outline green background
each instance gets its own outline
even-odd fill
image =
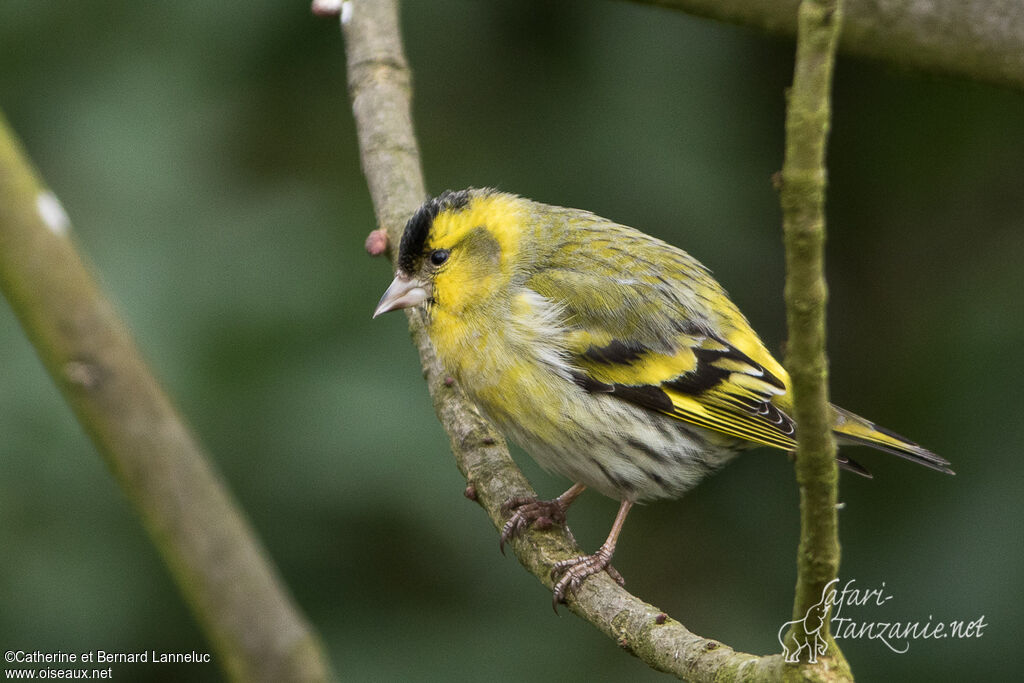
[[[362,250],[374,216],[360,168],[345,82],[343,45],[335,22],[312,17],[305,2],[140,3],[4,1],[0,6],[0,104],[42,174],[72,216],[75,239],[255,526],[343,677],[358,679],[659,679],[576,616],[553,616],[548,591],[497,548],[497,536],[464,488],[432,409],[401,314],[369,319],[391,272]],[[841,478],[843,578],[862,588],[884,587],[891,601],[846,613],[859,621],[971,620],[983,615],[988,626],[978,640],[913,641],[905,655],[864,639],[841,643],[860,680],[1010,680],[1019,650],[1024,553],[1021,485],[1023,432],[1020,347],[1024,332],[1024,96],[841,57],[838,65],[830,165],[828,268],[832,395],[836,402],[917,440],[951,460],[959,475],[946,477],[877,452],[855,452],[876,479]],[[784,338],[780,217],[769,175],[781,167],[784,91],[791,77],[792,43],[662,10],[614,2],[437,2],[406,2],[402,22],[415,85],[414,113],[430,192],[486,184],[546,202],[586,208],[681,245],[710,266],[773,350]],[[210,651],[132,511],[37,360],[8,306],[2,305],[0,326],[0,650]],[[790,616],[798,532],[797,491],[786,457],[763,448],[743,457],[684,499],[637,508],[627,523],[615,562],[631,589],[700,633],[754,653],[777,653],[776,631]],[[591,493],[572,508],[570,521],[583,546],[596,549],[610,526],[616,503]],[[216,666],[118,666],[113,675],[122,680],[219,680]],[[540,493],[553,496],[568,485],[516,454]]]

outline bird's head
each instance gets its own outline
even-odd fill
[[[408,221],[399,248],[397,273],[375,310],[374,317],[389,311],[421,305],[436,306],[452,313],[458,313],[472,306],[489,303],[506,290],[521,261],[522,228],[527,202],[519,197],[487,189],[469,189],[455,192],[448,191],[424,203]]]

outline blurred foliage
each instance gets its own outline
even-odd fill
[[[139,3],[113,0],[70,3],[6,0],[0,6],[0,105],[74,221],[75,238],[245,509],[344,677],[358,679],[495,679],[659,678],[574,616],[552,617],[547,590],[497,551],[497,535],[463,490],[432,410],[400,315],[369,321],[390,270],[361,249],[374,216],[360,171],[337,26],[310,16],[305,2]],[[887,606],[855,613],[876,622],[973,619],[983,614],[989,626],[979,640],[916,641],[900,656],[874,641],[846,640],[843,649],[861,680],[1009,680],[1022,610],[1016,590],[1024,574],[1020,482],[1024,441],[1018,348],[1024,329],[1019,263],[1024,262],[1024,97],[1018,93],[894,72],[880,65],[840,59],[836,84],[829,201],[830,352],[834,400],[914,438],[953,461],[958,477],[947,478],[877,453],[859,453],[877,479],[842,478],[843,577],[893,594]],[[488,184],[552,203],[587,208],[681,245],[709,265],[774,349],[784,332],[780,218],[769,175],[781,166],[783,94],[791,75],[791,43],[627,2],[406,2],[403,15],[408,55],[414,71],[416,121],[430,190]],[[7,306],[0,307],[0,548],[0,649],[209,651],[137,521],[39,364]],[[796,487],[785,456],[762,449],[742,458],[682,501],[650,505],[631,515],[616,560],[631,589],[701,633],[755,653],[777,652],[776,629],[790,616],[798,523]],[[592,493],[574,507],[570,519],[584,547],[597,547],[614,517],[615,503]],[[215,666],[118,666],[114,674],[137,680],[219,680]],[[541,493],[553,496],[567,485],[518,458]]]

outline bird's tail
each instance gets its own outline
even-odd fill
[[[888,430],[839,407],[833,406],[834,416],[834,432],[840,442],[868,446],[885,451],[932,469],[948,474],[956,474],[950,467],[950,462],[904,437]],[[844,468],[869,477],[868,470],[841,454],[838,458],[840,465]]]

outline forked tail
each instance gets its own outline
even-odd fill
[[[846,443],[869,446],[893,454],[929,468],[951,475],[956,473],[950,468],[950,462],[904,437],[841,408],[833,406],[835,416],[834,431],[838,441]],[[865,476],[870,476],[866,469],[841,454],[838,458],[841,467]]]

